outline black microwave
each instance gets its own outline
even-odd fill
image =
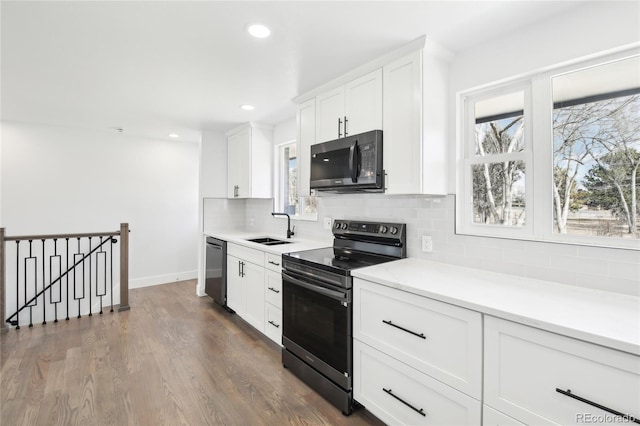
[[[310,188],[320,191],[341,192],[355,192],[359,191],[374,192],[384,192],[384,180],[382,138],[382,130],[375,130],[313,145],[311,147],[310,182]]]

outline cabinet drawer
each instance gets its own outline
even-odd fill
[[[353,331],[354,337],[439,380],[478,399],[481,395],[482,351],[482,321],[479,313],[362,280],[354,278],[354,320]]]
[[[265,301],[273,305],[279,309],[283,308],[282,307],[282,277],[280,273],[271,271],[266,271],[265,284]]]
[[[482,425],[485,426],[525,426],[525,425],[510,417],[484,404],[482,419],[483,417]]]
[[[621,413],[640,418],[640,356],[611,349],[496,318],[485,317],[485,403],[527,424],[556,424],[569,425],[591,423],[616,423],[615,415],[572,397],[580,397]],[[568,392],[571,397],[556,390]],[[621,419],[617,422],[630,423]]]
[[[259,250],[246,247],[236,244],[228,243],[227,247],[227,251],[228,255],[234,256],[239,258],[245,261],[253,263],[260,266],[264,266],[264,252]]]
[[[264,267],[275,272],[281,272],[282,266],[282,256],[279,254],[265,253],[264,256]]]
[[[265,334],[272,340],[282,346],[282,311],[279,309],[269,304],[266,304],[265,327]]]
[[[371,412],[388,424],[433,425],[481,425],[481,405],[479,401],[464,394],[356,340],[354,344],[354,398]]]

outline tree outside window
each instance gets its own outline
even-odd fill
[[[554,102],[553,119],[553,200],[554,232],[561,234],[586,235],[629,238],[640,238],[639,226],[640,206],[638,199],[640,179],[640,88],[634,87],[608,92],[597,91],[598,85],[591,81],[591,85],[583,87],[581,98]],[[637,64],[637,59],[632,59],[626,64],[622,61],[562,76],[554,80],[554,89],[561,93],[564,85],[577,82],[585,84],[591,80],[578,75],[583,72],[598,76],[617,76],[615,71]],[[581,93],[580,86],[573,89],[574,93]]]

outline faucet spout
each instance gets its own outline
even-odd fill
[[[274,212],[272,212],[272,216],[286,216],[287,218],[287,238],[290,239],[295,233],[291,230],[290,215],[286,213]]]

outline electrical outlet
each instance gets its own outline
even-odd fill
[[[432,253],[433,249],[433,244],[432,237],[427,235],[423,235],[422,238],[422,250],[423,252]]]
[[[323,221],[324,229],[327,230],[331,230],[332,228],[332,218],[330,217],[324,217]]]

